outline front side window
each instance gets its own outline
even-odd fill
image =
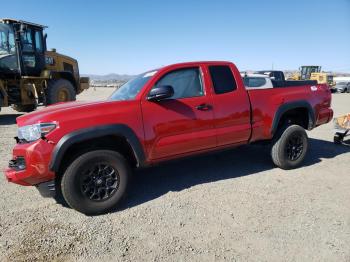
[[[221,94],[229,92],[231,92],[237,89],[237,85],[231,70],[229,66],[209,66],[209,70],[211,77],[215,93],[217,94]]]
[[[202,82],[199,68],[185,68],[187,69],[182,69],[170,72],[161,78],[156,84],[154,88],[166,85],[172,86],[174,90],[174,94],[170,99],[177,99],[193,97],[203,96],[204,94]]]

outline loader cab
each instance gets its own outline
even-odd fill
[[[43,33],[45,26],[17,20],[8,19],[0,20],[0,70],[16,73],[22,76],[39,76],[45,67],[46,38]]]
[[[17,51],[15,37],[15,33],[12,26],[7,24],[1,23],[0,24],[0,71],[1,75],[13,74],[18,73],[19,68]]]
[[[300,80],[309,80],[311,78],[311,74],[314,73],[320,73],[321,71],[321,66],[301,66],[299,70],[300,72]]]

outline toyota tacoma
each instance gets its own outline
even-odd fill
[[[190,62],[167,66],[141,74],[123,85],[104,101],[59,103],[17,118],[18,130],[17,143],[13,150],[13,156],[5,173],[8,181],[26,186],[35,185],[43,196],[60,196],[71,207],[87,215],[106,213],[116,207],[126,192],[133,169],[147,167],[168,160],[260,142],[271,147],[271,157],[274,164],[283,169],[291,169],[301,166],[308,149],[307,131],[332,120],[331,93],[327,85],[309,81],[276,81],[272,88],[245,88],[240,72],[232,62]]]

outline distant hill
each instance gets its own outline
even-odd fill
[[[91,79],[89,80],[98,81],[127,81],[134,77],[133,75],[129,75],[121,74],[123,75],[112,73],[111,74],[103,75],[85,74],[82,76],[88,77]]]
[[[102,75],[88,74],[84,74],[81,76],[90,77],[90,80],[94,81],[103,82],[125,82],[135,77],[134,75],[130,75],[122,74],[111,73],[111,74]],[[334,72],[333,70],[332,74],[336,76],[350,76],[350,73],[338,72]],[[284,70],[284,71],[286,75],[290,75],[299,71],[297,70]],[[254,70],[245,70],[248,72],[254,72]]]

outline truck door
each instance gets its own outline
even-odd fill
[[[202,76],[202,69],[199,67],[188,67],[170,71],[164,74],[156,83],[153,88],[165,85],[173,86],[174,94],[170,99],[159,101],[152,101],[144,100],[142,103],[142,109],[146,142],[150,157],[150,160],[156,159],[167,158],[178,155],[185,154],[215,147],[216,145],[216,136],[213,124],[213,115],[212,106],[210,103],[210,96],[206,96],[206,92],[204,82]]]
[[[251,133],[250,114],[250,104],[247,92],[244,87],[238,88],[237,82],[234,77],[240,77],[240,75],[234,76],[232,69],[229,65],[212,65],[208,67],[208,69],[211,79],[213,94],[213,109],[215,122],[215,126],[217,133],[217,140],[218,146],[222,146],[246,142],[249,138]]]

